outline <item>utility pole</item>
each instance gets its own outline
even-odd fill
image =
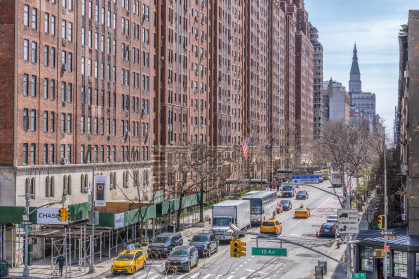
[[[29,278],[28,258],[28,226],[25,222],[24,234],[25,232],[24,241],[24,247],[25,251],[24,264],[23,277],[25,278]],[[25,204],[25,210],[26,220],[24,221],[29,221],[29,202],[29,195],[27,192],[25,195],[26,206]]]
[[[384,231],[387,231],[388,225],[387,221],[388,209],[387,187],[387,179],[386,160],[386,154],[385,137],[383,141],[384,170]],[[387,253],[385,248],[384,250],[384,279],[388,279],[387,268],[388,264],[387,257]],[[388,237],[386,233],[384,236],[384,245],[387,246]]]
[[[350,195],[349,191],[345,188],[345,172],[343,154],[343,144],[341,144],[341,154],[342,174],[342,188],[345,192],[346,196],[346,209],[350,209]],[[351,263],[352,262],[351,257],[351,248],[350,237],[349,232],[346,236],[347,242],[346,252],[347,256],[347,279],[351,279],[352,278],[352,274]]]

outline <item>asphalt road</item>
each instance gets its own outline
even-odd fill
[[[287,257],[281,257],[252,255],[251,247],[281,248],[281,243],[278,239],[265,239],[255,236],[248,235],[241,240],[246,242],[246,257],[236,258],[230,258],[229,243],[220,243],[219,252],[208,258],[201,258],[198,267],[192,269],[190,273],[166,274],[164,270],[164,260],[148,260],[146,268],[131,276],[114,276],[109,274],[105,277],[116,278],[155,279],[161,278],[212,279],[278,278],[311,278],[318,260],[325,258],[321,255],[306,248],[283,242],[282,248],[287,248]],[[328,215],[335,214],[339,204],[337,197],[328,194],[320,190],[306,186],[300,186],[298,190],[308,190],[310,197],[306,200],[296,200],[292,197],[293,209],[284,212],[277,216],[283,227],[280,237],[306,246],[326,254],[333,244],[333,238],[316,238],[316,232],[326,220]],[[312,214],[306,219],[294,218],[294,210],[302,203],[310,209]],[[329,191],[333,191],[328,180],[319,185],[319,187]],[[259,227],[254,227],[249,231],[259,233]],[[186,244],[189,239],[183,239]]]

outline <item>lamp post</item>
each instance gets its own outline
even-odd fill
[[[342,174],[342,188],[344,192],[344,196],[346,197],[346,209],[350,209],[350,193],[346,190],[345,185],[345,172],[343,154],[343,144],[339,145],[331,142],[323,141],[317,141],[320,143],[330,144],[335,146],[340,147],[341,158]],[[353,278],[352,277],[352,273],[351,264],[352,261],[351,256],[351,249],[350,234],[346,234],[347,244],[346,250],[347,260],[347,279]]]
[[[386,154],[385,137],[383,140],[383,145],[384,175],[384,231],[387,231],[387,227],[388,225],[387,221],[388,209],[387,186],[387,180],[386,159]],[[388,268],[387,254],[386,249],[384,249],[384,279],[388,279],[387,266]],[[388,236],[386,235],[388,234],[384,235],[384,245],[387,246]]]

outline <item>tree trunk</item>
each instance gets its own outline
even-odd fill
[[[200,194],[200,218],[199,222],[204,222],[204,186],[202,182],[201,181]]]
[[[183,198],[185,194],[184,190],[183,192],[182,190],[179,202],[179,208],[177,212],[176,228],[176,232],[179,232],[180,230],[180,217],[182,210],[182,204]]]

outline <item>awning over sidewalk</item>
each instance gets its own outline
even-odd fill
[[[166,201],[157,205],[157,213],[161,215],[165,215],[169,213],[173,213],[177,211],[179,209],[180,199],[179,197],[178,199],[174,199]],[[184,197],[183,196],[182,203],[182,209],[190,207],[196,205],[200,203],[200,193],[195,194],[191,195]]]
[[[120,228],[124,227],[141,222],[143,222],[156,217],[156,205],[154,204],[149,205],[144,205],[141,209],[141,215],[139,209],[135,209],[123,212],[116,210],[113,212],[108,212],[111,210],[103,210],[104,212],[99,212],[99,226],[106,227],[116,228]],[[133,206],[132,202],[129,206]]]

